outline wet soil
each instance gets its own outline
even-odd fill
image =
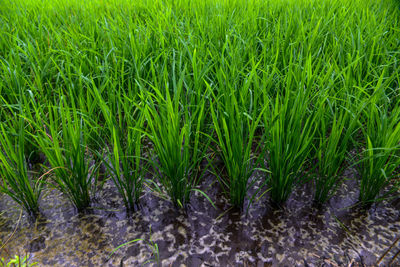
[[[1,196],[0,237],[3,242],[12,236],[2,251],[2,257],[30,254],[31,262],[38,262],[40,266],[141,266],[156,265],[157,255],[154,251],[156,243],[159,251],[158,260],[161,266],[350,266],[392,265],[400,265],[400,257],[395,257],[400,248],[400,243],[390,247],[400,235],[400,200],[387,201],[374,205],[368,211],[353,205],[357,202],[358,188],[354,170],[347,170],[344,176],[349,178],[326,206],[317,208],[312,205],[312,191],[309,184],[298,187],[284,206],[277,208],[269,205],[267,193],[251,206],[248,212],[231,209],[228,201],[224,196],[222,190],[211,175],[204,178],[201,187],[217,205],[216,210],[198,191],[194,194],[186,212],[179,211],[168,201],[153,195],[149,189],[141,199],[141,209],[132,214],[127,214],[112,182],[107,181],[94,200],[91,209],[84,214],[78,214],[65,197],[56,191],[47,192],[41,202],[42,216],[36,223],[29,223],[25,214],[21,212],[7,196]],[[121,244],[136,239],[142,239],[118,249],[110,258],[111,252]],[[257,173],[253,178],[259,178],[263,174]]]

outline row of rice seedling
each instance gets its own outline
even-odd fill
[[[140,201],[146,183],[156,192],[166,195],[179,208],[190,203],[191,194],[196,190],[209,197],[197,187],[208,170],[213,174],[234,206],[241,207],[246,199],[255,200],[248,192],[259,179],[272,201],[280,206],[299,184],[310,182],[314,187],[314,201],[321,205],[333,196],[343,180],[343,171],[350,166],[357,166],[361,204],[367,205],[393,195],[398,191],[400,130],[399,92],[398,11],[392,1],[375,2],[330,0],[320,1],[151,1],[130,2],[125,0],[79,2],[74,0],[42,1],[5,1],[9,3],[0,9],[0,24],[1,164],[2,190],[32,214],[38,214],[40,194],[45,182],[55,186],[68,197],[78,210],[84,210],[101,187],[98,180],[101,165],[106,167],[106,176],[113,181],[127,210],[134,211]],[[40,174],[32,172],[29,162],[40,161],[43,154],[43,169]],[[262,179],[254,175],[255,171],[262,171]]]
[[[348,119],[349,110],[344,109],[333,115],[332,126],[327,134],[324,114],[327,110],[322,100],[314,114],[303,115],[300,106],[306,102],[299,91],[298,96],[278,97],[265,103],[262,111],[253,118],[246,112],[228,111],[239,106],[233,93],[228,98],[228,105],[215,108],[214,103],[210,103],[211,122],[215,133],[208,135],[199,131],[205,106],[197,106],[200,110],[195,116],[196,130],[191,132],[188,124],[174,124],[185,120],[172,121],[168,116],[179,115],[189,117],[188,112],[180,113],[180,102],[175,102],[175,109],[169,95],[165,104],[154,105],[154,94],[143,98],[144,102],[151,102],[145,108],[127,103],[124,107],[136,111],[126,113],[121,127],[111,118],[108,106],[103,101],[102,108],[110,129],[105,144],[111,147],[102,160],[105,165],[122,198],[127,210],[133,210],[141,195],[147,162],[153,163],[157,180],[152,180],[155,187],[159,181],[163,187],[157,191],[164,191],[178,207],[182,207],[190,201],[190,193],[195,190],[206,168],[199,165],[204,159],[208,159],[213,169],[213,158],[209,157],[209,144],[213,143],[223,162],[226,175],[219,172],[214,172],[234,206],[241,208],[246,197],[251,198],[247,193],[256,180],[249,180],[257,168],[266,171],[264,177],[272,201],[277,204],[285,202],[297,184],[305,181],[311,174],[315,189],[315,201],[321,204],[329,200],[342,179],[343,163],[352,160],[359,167],[360,181],[360,202],[365,205],[381,200],[398,190],[399,145],[400,137],[398,133],[400,116],[398,107],[387,113],[375,104],[366,103],[365,108],[374,115],[365,126],[358,118]],[[85,135],[85,127],[92,127],[77,110],[61,102],[59,107],[51,106],[32,114],[45,119],[38,120],[16,115],[15,125],[4,121],[2,125],[2,142],[1,167],[3,182],[2,191],[8,194],[33,215],[37,214],[39,197],[47,174],[51,173],[51,182],[68,197],[79,211],[89,207],[92,195],[96,190],[99,163],[94,155],[104,151],[90,151]],[[33,138],[39,150],[45,155],[48,168],[40,178],[33,178],[28,170],[25,149],[28,138]],[[347,146],[351,143],[351,133],[354,129],[361,130],[366,142],[352,144],[362,148],[361,157],[349,158]],[[142,142],[146,135],[154,146],[153,157],[144,158]],[[315,159],[315,169],[309,171],[303,167]],[[378,138],[371,139],[377,130],[384,136],[380,142]],[[34,128],[26,133],[25,121]],[[381,190],[392,184],[390,190],[381,195]],[[261,126],[263,117],[266,122]],[[289,109],[290,103],[295,109]],[[298,112],[286,113],[291,110]],[[217,104],[221,105],[220,98]]]

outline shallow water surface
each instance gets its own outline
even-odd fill
[[[212,177],[206,177],[201,186],[216,203],[216,210],[199,193],[195,193],[186,212],[177,211],[171,203],[155,196],[148,192],[143,196],[140,210],[133,214],[127,215],[112,184],[108,181],[94,201],[91,210],[85,214],[77,214],[71,204],[55,190],[45,196],[41,203],[44,216],[34,224],[29,224],[24,214],[19,221],[20,211],[9,198],[2,196],[0,203],[3,213],[0,219],[0,236],[3,242],[8,239],[18,223],[18,228],[5,247],[1,256],[30,253],[31,261],[38,262],[40,266],[140,266],[154,264],[156,256],[152,251],[152,242],[159,247],[159,262],[164,266],[254,266],[312,266],[375,265],[383,254],[380,265],[400,265],[400,260],[396,255],[400,247],[399,243],[389,249],[400,234],[399,201],[383,202],[366,211],[351,206],[356,203],[358,193],[356,183],[350,181],[342,186],[339,193],[325,207],[317,209],[311,206],[311,192],[308,185],[301,187],[294,192],[288,202],[281,208],[274,208],[269,204],[267,195],[251,206],[248,214],[231,209],[226,199]],[[144,239],[120,248],[109,258],[110,253],[119,245],[134,239]],[[351,171],[347,171],[347,176],[353,176]]]

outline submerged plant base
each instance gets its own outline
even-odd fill
[[[312,208],[311,186],[305,186],[295,191],[281,209],[272,208],[266,195],[251,207],[248,214],[233,209],[218,187],[206,188],[212,177],[205,177],[202,187],[216,203],[217,209],[212,208],[211,204],[199,193],[195,191],[191,202],[185,213],[176,209],[172,203],[155,197],[147,191],[141,199],[141,209],[131,215],[127,215],[116,190],[109,180],[105,185],[105,190],[101,191],[97,202],[92,204],[92,212],[85,214],[78,214],[70,203],[57,192],[53,191],[44,198],[42,207],[44,218],[30,225],[24,216],[20,226],[3,251],[1,257],[7,257],[6,251],[12,255],[30,253],[31,261],[38,262],[38,266],[118,266],[123,262],[125,266],[143,266],[146,261],[154,259],[154,253],[148,244],[151,239],[158,247],[161,266],[177,266],[181,263],[191,266],[198,266],[203,263],[215,266],[234,266],[238,265],[255,266],[281,265],[292,266],[305,264],[319,266],[326,264],[348,265],[352,260],[369,266],[375,264],[400,234],[400,223],[399,219],[400,201],[383,202],[366,211],[359,208],[347,208],[357,203],[358,192],[354,183],[349,181],[342,185],[337,196],[333,197],[323,208]],[[19,216],[19,211],[11,200],[3,195],[0,201],[0,208],[5,211],[0,221],[0,238],[4,242],[14,230]],[[112,251],[120,245],[135,239],[142,239],[147,242],[134,242],[119,249],[109,258]],[[384,257],[382,264],[387,265],[398,250],[395,248]],[[400,259],[394,259],[393,264],[400,264]]]

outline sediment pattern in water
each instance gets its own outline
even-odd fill
[[[312,266],[375,265],[400,235],[400,202],[395,200],[378,204],[366,211],[352,206],[356,203],[358,192],[354,181],[343,184],[339,192],[325,207],[317,209],[311,206],[311,192],[308,184],[295,191],[287,203],[279,209],[271,207],[268,202],[267,195],[252,205],[248,213],[232,210],[220,189],[213,181],[212,176],[204,179],[202,187],[216,203],[216,210],[199,193],[193,195],[191,203],[186,212],[177,211],[170,202],[152,195],[149,190],[143,197],[140,210],[133,214],[127,215],[111,182],[107,182],[94,201],[91,210],[85,214],[77,214],[71,204],[61,195],[54,190],[40,201],[44,216],[34,224],[29,224],[24,214],[19,221],[20,212],[10,199],[3,196],[0,201],[3,212],[1,219],[0,236],[4,242],[13,232],[18,222],[18,228],[3,250],[2,256],[30,253],[31,262],[38,262],[40,266],[121,266],[139,266],[155,264],[148,261],[156,258],[152,250],[151,242],[157,243],[159,251],[159,262],[164,266],[251,266]],[[380,262],[381,265],[400,265],[400,260],[394,256],[400,248],[394,245]],[[122,247],[109,257],[114,248],[133,239],[144,239]],[[353,176],[351,171],[347,171],[347,176]]]

